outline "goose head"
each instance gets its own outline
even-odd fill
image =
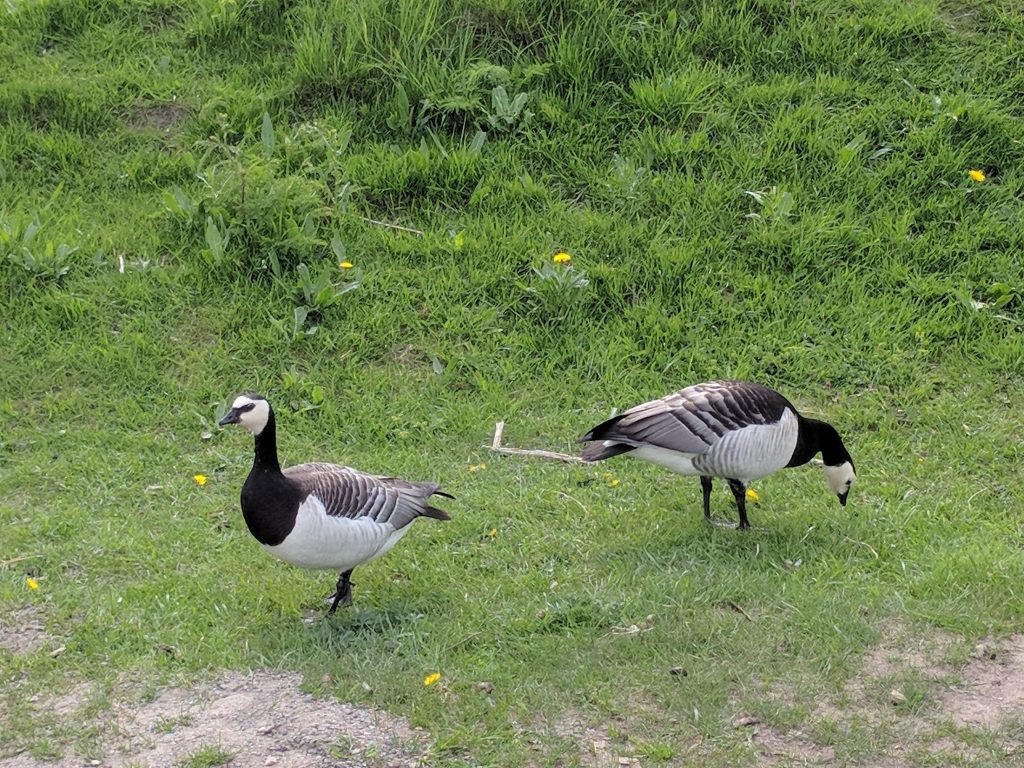
[[[271,410],[269,402],[264,397],[257,395],[239,395],[234,401],[230,409],[218,422],[221,427],[230,424],[240,424],[255,436],[259,436],[269,421]]]
[[[846,505],[849,491],[855,481],[856,477],[854,466],[852,460],[848,459],[837,465],[824,464],[824,472],[831,491],[836,494],[842,507]]]

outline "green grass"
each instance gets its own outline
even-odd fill
[[[219,747],[208,746],[202,748],[185,760],[183,760],[178,764],[182,768],[213,768],[217,766],[229,765],[232,760],[232,754]]]
[[[0,740],[44,758],[95,748],[88,726],[33,711],[28,697],[88,680],[110,695],[126,680],[170,684],[231,667],[300,670],[311,690],[391,710],[430,730],[437,764],[574,764],[580,747],[556,725],[570,716],[608,731],[624,751],[654,764],[753,765],[757,755],[729,722],[742,709],[794,728],[857,672],[860,657],[896,625],[972,639],[1015,632],[1024,617],[1021,490],[1024,102],[1018,62],[1024,17],[1016,2],[594,2],[360,0],[349,3],[46,0],[0,10],[0,570],[0,610],[35,609],[65,652],[0,653]],[[707,528],[701,519],[699,484],[626,459],[591,469],[492,455],[487,450],[495,420],[506,420],[506,444],[562,450],[613,410],[716,376],[759,379],[839,428],[858,465],[858,483],[843,510],[811,467],[762,480],[749,534]],[[355,606],[329,622],[302,623],[334,585],[332,574],[307,574],[269,559],[246,533],[236,503],[252,450],[246,435],[213,429],[218,409],[241,389],[263,392],[277,405],[284,460],[337,460],[369,471],[443,482],[452,523],[421,522],[389,557],[355,572]],[[842,722],[818,737],[850,761],[883,756],[905,733]],[[908,693],[905,711],[931,707],[924,684]],[[573,254],[572,272],[545,266],[559,249]],[[720,516],[733,513],[721,487],[712,501]],[[908,765],[935,761],[918,743]]]

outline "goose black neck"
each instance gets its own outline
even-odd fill
[[[281,472],[277,453],[276,432],[276,422],[274,413],[272,409],[268,412],[268,420],[262,431],[255,438],[255,448],[254,467],[269,471]]]
[[[800,416],[797,444],[788,466],[792,467],[806,464],[812,457],[821,451],[823,463],[828,466],[838,466],[848,461],[853,463],[836,429],[826,422]]]

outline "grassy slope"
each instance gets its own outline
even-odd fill
[[[752,758],[750,747],[726,726],[737,711],[763,711],[785,725],[843,683],[860,653],[896,625],[941,627],[969,638],[1018,628],[1022,615],[1020,451],[1022,107],[1018,57],[1024,20],[1015,4],[713,2],[672,10],[672,3],[407,2],[200,4],[51,0],[0,18],[0,223],[17,234],[38,217],[35,270],[0,262],[0,526],[0,607],[39,606],[65,654],[1,655],[7,716],[0,733],[40,755],[94,748],[90,732],[28,713],[27,695],[75,677],[165,679],[223,667],[272,666],[332,675],[331,692],[406,714],[437,736],[439,760],[525,761],[528,738],[545,742],[535,761],[574,759],[574,748],[550,726],[566,711],[615,726],[650,758],[683,760],[699,734],[705,766]],[[506,442],[559,449],[610,411],[700,379],[747,376],[771,383],[845,433],[861,474],[849,507],[841,511],[811,468],[763,480],[752,534],[707,529],[700,520],[698,484],[625,461],[591,470],[489,456],[484,448],[496,419],[507,419]],[[305,626],[297,619],[332,583],[271,561],[247,538],[235,505],[251,445],[234,432],[202,440],[223,401],[239,389],[259,389],[278,403],[285,459],[331,458],[373,471],[437,479],[457,495],[450,525],[421,524],[388,559],[357,572],[356,607],[333,622]],[[333,269],[336,233],[363,284],[323,311],[316,335],[292,337],[298,262]],[[827,737],[847,761],[885,752],[893,735],[852,728]],[[560,289],[533,272],[564,247],[590,284]],[[528,115],[495,116],[492,89],[529,94]],[[204,236],[207,217],[233,234],[219,260]],[[800,680],[799,693],[779,712],[764,689]],[[57,280],[45,244],[77,246]],[[418,228],[423,238],[367,223],[361,216]],[[654,628],[635,636],[614,633],[651,615]],[[168,212],[165,194],[180,188],[186,212]],[[273,148],[260,139],[265,111],[274,125]],[[38,592],[24,589],[26,568],[41,576]],[[422,676],[437,669],[444,682],[424,689]],[[478,680],[495,683],[492,698],[474,690]],[[986,183],[968,180],[968,168],[986,169]],[[975,308],[1002,296],[1006,307]]]

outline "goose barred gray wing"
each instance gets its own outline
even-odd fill
[[[298,484],[305,493],[314,495],[321,501],[328,516],[354,519],[368,518],[377,523],[387,523],[399,531],[421,515],[443,520],[451,519],[446,513],[429,505],[426,500],[433,494],[449,495],[439,491],[439,484],[410,482],[397,478],[370,475],[345,466],[323,463],[308,463],[285,468],[282,474]]]
[[[583,437],[582,441],[608,440],[632,446],[653,445],[686,454],[704,454],[725,434],[749,426],[777,423],[787,408],[795,410],[788,400],[775,391],[756,383],[732,381],[714,381],[688,387],[663,398],[639,405],[597,426]]]

